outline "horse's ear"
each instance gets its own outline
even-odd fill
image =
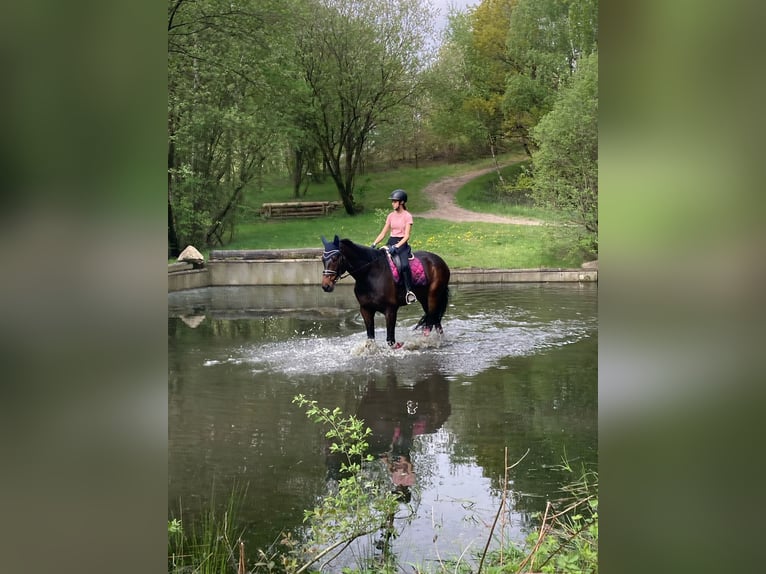
[[[333,242],[336,247],[340,246],[339,245],[339,238],[337,234],[336,234],[334,238],[334,242]]]
[[[325,247],[326,248],[330,246],[330,245],[324,236],[323,234],[321,237],[322,242]]]

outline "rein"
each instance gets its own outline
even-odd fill
[[[347,267],[346,273],[342,275],[335,270],[323,269],[322,274],[324,276],[334,276],[336,277],[335,281],[345,278],[355,272],[361,271],[373,264],[375,261],[374,259],[363,265],[355,269],[351,269],[348,265],[348,263],[339,250],[335,249],[336,250],[324,251],[321,260],[326,261],[333,257],[337,254],[339,258],[345,262]]]

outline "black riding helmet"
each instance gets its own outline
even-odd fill
[[[407,202],[407,195],[405,191],[401,189],[397,189],[392,192],[388,200],[394,200],[399,201],[405,203]]]

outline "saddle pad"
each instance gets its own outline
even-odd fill
[[[427,284],[427,279],[424,267],[421,261],[417,257],[409,260],[413,286],[423,286]],[[388,255],[389,264],[393,275],[394,281],[399,284],[400,278],[398,270],[391,256]]]

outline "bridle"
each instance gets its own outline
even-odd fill
[[[333,283],[354,273],[362,270],[372,265],[375,261],[371,261],[355,269],[350,269],[346,260],[343,256],[339,249],[331,249],[323,252],[321,259],[322,259],[324,265],[334,258],[338,258],[338,268],[344,265],[346,269],[345,272],[324,268],[321,275],[333,277]]]
[[[323,252],[322,257],[323,264],[325,265],[334,258],[338,258],[338,267],[340,267],[341,263],[345,261],[339,249],[328,250]],[[337,271],[338,270],[324,268],[322,272],[322,276],[328,276],[333,277],[332,281],[335,283],[344,277],[348,276],[348,272],[344,275]]]

